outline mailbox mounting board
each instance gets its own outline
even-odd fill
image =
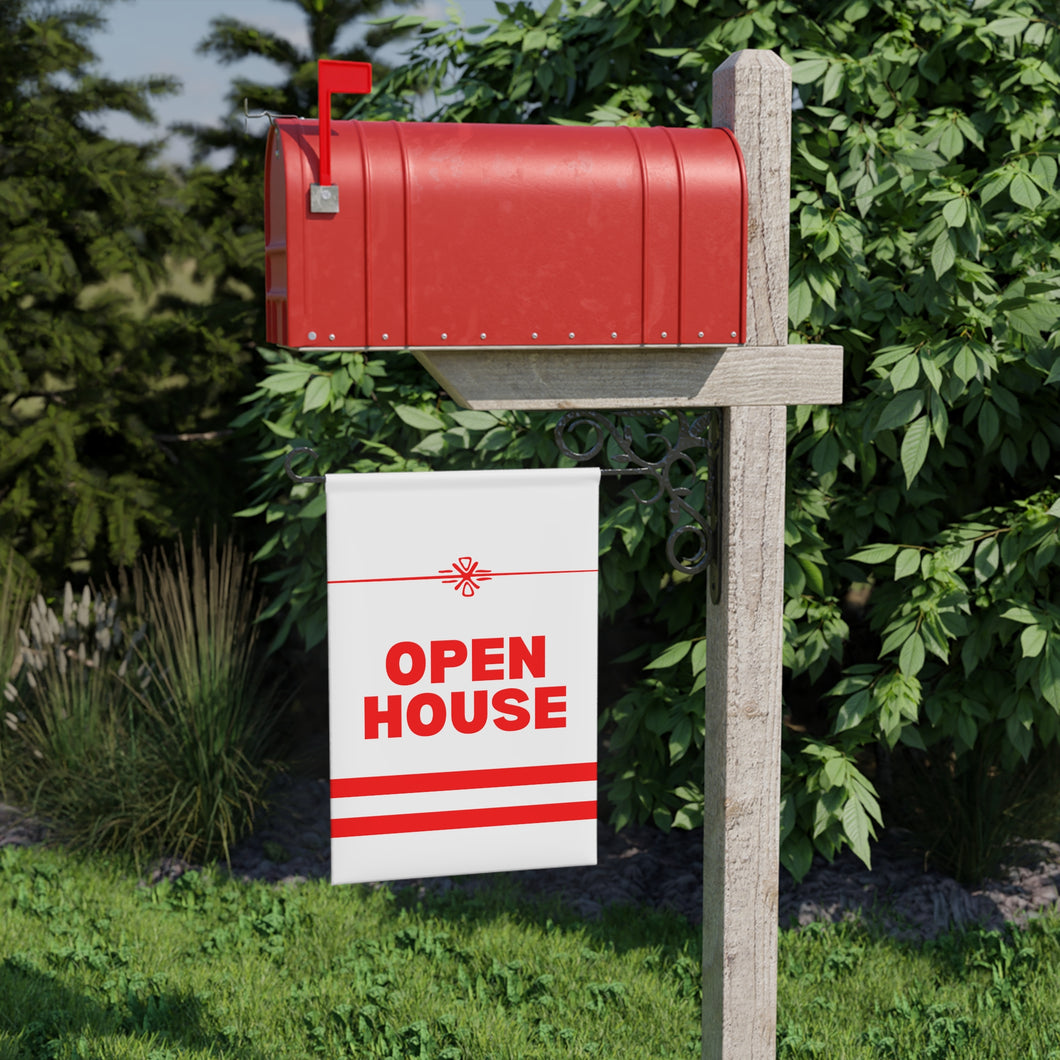
[[[269,341],[296,348],[467,348],[728,345],[745,341],[747,196],[742,156],[729,130],[338,121],[331,124],[332,178],[340,206],[335,213],[311,210],[311,187],[319,182],[319,128],[316,120],[278,119],[269,134],[266,172],[267,329]]]

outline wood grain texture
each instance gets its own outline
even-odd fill
[[[741,51],[729,57],[715,72],[713,82],[713,126],[731,129],[742,149],[748,184],[748,259],[747,302],[748,344],[782,345],[788,342],[788,313],[790,217],[790,167],[792,87],[790,69],[776,54],[766,51]]]
[[[786,346],[648,347],[466,349],[431,349],[414,351],[418,360],[458,403],[473,409],[530,409],[702,407],[839,403],[842,398],[842,347],[819,345]]]
[[[780,765],[786,409],[782,407],[724,409],[722,520],[725,542],[721,568],[721,598],[718,604],[708,602],[706,626],[706,723],[704,741],[703,1058],[758,1060],[775,1055]]]
[[[706,629],[707,663],[704,802],[703,1060],[764,1060],[775,1056],[778,886],[786,412],[784,399],[774,406],[726,408],[723,414],[721,599],[715,606],[708,600]],[[790,69],[776,54],[744,50],[728,58],[713,75],[714,124],[731,128],[742,148],[748,177],[748,344],[782,347],[787,341],[791,91]]]

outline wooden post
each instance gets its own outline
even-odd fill
[[[706,1060],[760,1060],[775,1056],[778,887],[786,409],[784,405],[724,408],[724,446],[721,458],[721,602],[707,602],[703,937],[702,1057]],[[787,345],[791,87],[790,67],[770,51],[741,51],[729,57],[715,72],[713,82],[713,124],[733,130],[743,150],[748,180],[749,211],[747,309],[748,345]]]

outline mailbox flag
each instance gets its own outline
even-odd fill
[[[332,883],[596,864],[596,657],[599,470],[579,469],[327,475]]]

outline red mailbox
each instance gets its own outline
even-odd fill
[[[321,121],[277,118],[269,135],[266,174],[266,265],[268,341],[296,348],[383,348],[727,345],[745,341],[747,194],[741,153],[732,134],[723,129],[692,129],[329,121],[330,92],[322,77]],[[322,159],[320,126],[327,136]]]

